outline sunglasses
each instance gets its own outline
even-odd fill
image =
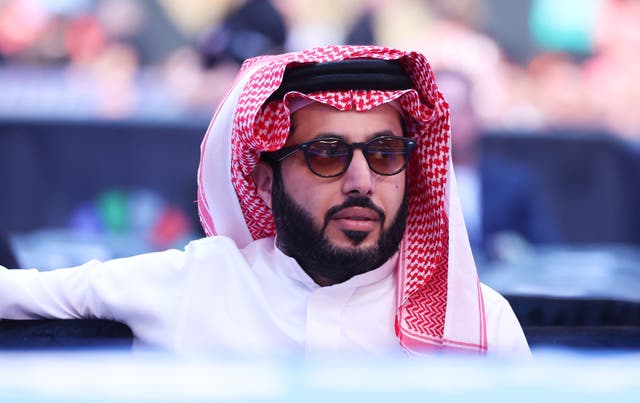
[[[370,169],[377,174],[387,176],[398,174],[406,168],[412,150],[416,144],[414,140],[396,136],[380,136],[366,142],[348,143],[339,138],[329,137],[315,139],[311,141],[283,148],[274,152],[264,153],[265,159],[273,161],[280,162],[302,149],[308,167],[315,175],[326,178],[341,176],[348,168],[352,160],[354,149],[361,149]]]

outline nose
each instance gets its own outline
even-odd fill
[[[352,160],[347,170],[343,175],[343,179],[342,190],[344,194],[355,195],[371,195],[374,190],[374,177],[375,173],[371,171],[362,150],[356,149],[353,154]]]

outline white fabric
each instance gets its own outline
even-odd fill
[[[43,272],[32,270],[8,270],[0,268],[0,318],[21,319],[45,317],[68,318],[91,317],[119,320],[129,325],[136,336],[136,345],[157,347],[183,353],[217,352],[227,354],[271,355],[328,353],[335,354],[393,354],[402,351],[393,330],[396,286],[396,256],[378,269],[355,277],[343,283],[327,287],[319,287],[305,274],[294,260],[284,255],[275,247],[273,237],[252,242],[245,249],[239,249],[229,238],[217,236],[191,242],[183,252],[174,250],[103,262],[91,262],[79,267]],[[528,357],[530,353],[524,335],[512,310],[504,298],[488,287],[482,286],[487,322],[488,354],[515,357]]]
[[[457,236],[450,236],[449,251],[449,266],[457,268],[457,270],[448,270],[448,281],[447,308],[444,334],[446,339],[453,339],[464,340],[464,334],[480,334],[481,340],[486,340],[485,327],[481,320],[485,316],[482,310],[487,308],[482,303],[476,304],[478,300],[482,301],[483,293],[480,288],[480,284],[475,268],[475,264],[469,242],[459,196],[457,183],[451,160],[449,160],[449,165],[447,187],[447,199],[449,223],[449,233]],[[478,315],[469,315],[466,311],[470,307],[477,307],[480,311]]]
[[[198,172],[198,181],[200,194],[206,189],[211,189],[207,193],[207,198],[198,197],[199,209],[205,209],[211,216],[212,220],[200,219],[206,234],[224,234],[232,238],[241,245],[247,244],[253,239],[245,223],[232,181],[230,168],[231,162],[231,143],[228,139],[232,130],[233,121],[229,117],[235,113],[236,102],[227,102],[227,99],[237,99],[252,74],[246,74],[238,77],[216,111],[205,136],[201,150],[201,160]],[[259,66],[255,66],[251,71],[257,70]],[[210,209],[210,205],[216,207]],[[215,228],[212,227],[215,221]]]

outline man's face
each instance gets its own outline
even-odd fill
[[[285,252],[296,258],[303,268],[320,284],[324,278],[330,283],[345,281],[354,275],[374,269],[395,253],[403,233],[406,217],[405,171],[392,176],[379,175],[370,170],[361,150],[355,150],[351,163],[344,174],[331,178],[323,178],[312,173],[305,162],[304,153],[300,151],[282,161],[273,184],[272,203],[280,246]],[[292,132],[284,146],[295,145],[321,137],[338,137],[349,143],[364,142],[382,135],[403,136],[399,112],[391,106],[384,105],[365,112],[343,112],[323,104],[313,104],[294,113],[292,117]],[[330,267],[323,267],[322,261],[326,261]]]

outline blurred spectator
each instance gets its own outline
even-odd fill
[[[13,57],[24,51],[35,43],[46,29],[47,21],[47,15],[45,11],[35,3],[31,1],[11,0],[0,1],[0,53],[7,57]]]
[[[352,25],[346,36],[344,43],[351,45],[364,45],[377,44],[375,28],[376,11],[375,9],[376,5],[380,1],[371,1],[365,5],[361,13]]]
[[[92,73],[96,79],[97,110],[102,117],[115,118],[124,118],[131,115],[138,105],[138,93],[136,80],[139,67],[138,53],[130,45],[115,43],[107,46],[93,62],[91,67]]]
[[[205,65],[210,68],[225,62],[233,62],[239,67],[244,60],[256,55],[282,53],[287,36],[287,32],[283,17],[269,0],[248,0],[228,14],[221,22],[210,29],[205,35],[200,47]]]
[[[588,93],[596,109],[594,113],[598,122],[612,128],[614,132],[628,138],[640,139],[640,116],[632,105],[640,104],[640,86],[636,80],[640,75],[639,49],[640,44],[640,2],[633,0],[608,0],[603,3],[595,28],[594,37],[595,50],[593,55],[584,63],[584,81]]]
[[[71,65],[86,65],[91,63],[98,57],[105,47],[109,39],[105,29],[98,19],[92,15],[82,15],[67,22],[63,42],[64,50]]]
[[[287,28],[282,16],[269,0],[247,0],[234,9],[219,22],[213,25],[203,33],[198,45],[197,50],[186,48],[174,53],[165,66],[165,71],[173,88],[187,104],[197,108],[208,107],[210,113],[226,93],[243,61],[249,57],[264,54],[282,53],[287,37]]]
[[[555,52],[547,52],[537,55],[527,66],[527,75],[531,83],[530,99],[532,104],[544,119],[543,124],[545,128],[587,127],[598,123],[594,118],[594,105],[590,102],[591,98],[584,84],[582,67],[569,53]]]
[[[182,0],[178,2],[174,0],[156,0],[165,15],[170,19],[172,24],[176,27],[186,36],[190,38],[194,38],[198,37],[205,31],[211,27],[215,22],[220,21],[234,9],[240,6],[244,0]]]
[[[176,27],[157,1],[115,0],[97,0],[95,8],[95,12],[106,32],[111,43],[127,45],[134,50],[141,65],[154,65],[162,62],[175,50],[189,43],[189,38]]]
[[[360,13],[363,3],[370,0],[328,1],[304,0],[272,0],[274,4],[282,14],[289,31],[285,47],[286,51],[295,51],[320,46],[344,43],[348,28]],[[388,0],[380,0],[384,2]]]
[[[441,70],[436,72],[438,85],[450,105],[452,132],[452,156],[458,184],[460,198],[472,248],[493,258],[501,253],[495,249],[500,237],[507,235],[520,237],[531,243],[545,243],[556,241],[558,236],[545,196],[537,181],[535,174],[516,162],[488,155],[482,153],[481,140],[483,129],[475,109],[472,83],[463,73],[452,70]]]

